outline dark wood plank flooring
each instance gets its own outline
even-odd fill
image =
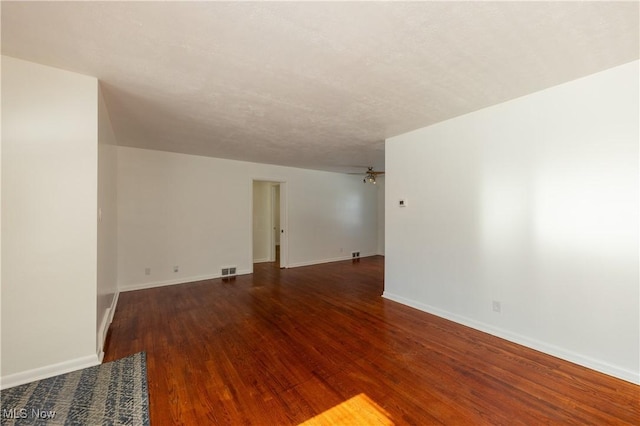
[[[381,298],[384,257],[374,257],[280,271],[274,264],[255,264],[255,273],[226,281],[221,279],[122,293],[108,339],[105,361],[114,360],[142,350],[147,352],[151,424],[156,425],[230,425],[365,424],[503,424],[507,425],[570,424],[640,424],[640,387]]]

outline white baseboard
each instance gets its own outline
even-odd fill
[[[158,281],[128,285],[119,285],[119,292],[125,292],[152,288],[173,285],[183,284],[206,280],[213,279],[222,278],[222,275],[218,274],[214,274],[210,275],[196,276],[163,281]],[[292,268],[341,261],[352,260],[352,256],[340,256],[342,257],[331,258],[309,261],[300,262],[289,264],[287,268]],[[236,276],[244,275],[253,273],[253,269],[249,269],[245,270],[238,270]],[[374,253],[367,253],[360,256],[360,258],[375,256],[378,254]],[[257,260],[253,263],[260,263],[262,260]]]
[[[218,274],[188,277],[185,277],[172,280],[158,281],[128,285],[119,285],[119,292],[125,292],[152,288],[173,285],[183,284],[206,280],[213,279],[222,278],[222,275]],[[341,261],[350,260],[354,259],[350,256],[342,256],[340,257],[323,259],[310,261],[298,262],[289,264],[288,268],[292,268]],[[253,269],[249,269],[245,270],[238,270],[236,276],[244,275],[253,273]],[[376,256],[376,253],[367,253],[360,256],[361,259],[367,257]],[[259,263],[259,261],[255,261],[255,263]]]
[[[104,346],[107,336],[109,327],[112,322],[116,307],[119,296],[119,291],[116,291],[113,296],[111,305],[104,313],[103,317],[99,331],[98,340],[98,357],[101,363],[104,356]]]
[[[43,379],[67,373],[89,367],[92,367],[100,364],[99,357],[95,354],[55,364],[45,366],[26,371],[3,376],[0,380],[0,389],[5,389]]]
[[[290,263],[288,267],[291,268],[307,266],[342,261],[351,260],[355,259],[349,255],[347,256],[343,256],[339,257],[322,259],[318,260]],[[368,253],[360,256],[360,259],[368,257],[375,256],[375,253]]]
[[[462,316],[410,299],[390,293],[385,291],[382,297],[420,310],[452,321],[501,338],[539,351],[573,363],[635,384],[640,384],[640,374],[617,366],[576,353],[572,351],[496,327]]]
[[[269,258],[260,258],[262,259],[257,259],[253,260],[253,263],[262,263],[270,262],[274,261]]]
[[[116,309],[118,300],[119,300],[119,296],[120,292],[116,290],[109,312],[108,326],[112,323]]]
[[[212,274],[212,275],[185,277],[171,280],[127,285],[121,285],[119,288],[119,292],[125,292],[139,290],[172,285],[192,283],[194,282],[212,279],[222,278],[222,274]],[[249,274],[253,273],[253,270],[238,270],[236,276]]]

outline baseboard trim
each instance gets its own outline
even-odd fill
[[[32,382],[67,373],[85,368],[92,367],[100,364],[99,356],[96,354],[91,355],[55,364],[54,364],[4,376],[0,380],[0,389],[5,389]]]
[[[221,274],[214,274],[208,275],[181,278],[172,280],[163,281],[159,281],[129,285],[120,285],[118,290],[121,292],[133,291],[165,286],[191,283],[205,280],[223,278]],[[288,268],[300,267],[349,260],[353,260],[352,256],[341,256],[343,257],[330,258],[318,260],[293,263],[288,265]],[[236,275],[239,276],[253,273],[253,269],[248,269],[244,270],[238,270]],[[360,259],[368,257],[377,256],[377,253],[367,253],[360,256]]]
[[[311,266],[321,264],[336,262],[350,260],[356,260],[350,256],[340,256],[342,257],[329,258],[317,260],[291,263],[288,267],[291,268],[307,266]],[[368,253],[360,256],[359,259],[370,257],[378,255],[374,253]]]
[[[119,296],[120,292],[116,290],[114,294],[114,298],[113,298],[111,307],[109,313],[109,317],[108,322],[109,326],[112,323],[116,309],[118,300],[119,300]]]
[[[462,316],[407,298],[385,291],[382,297],[440,317],[475,329],[495,336],[539,351],[576,364],[632,383],[640,385],[640,374],[614,365],[573,352],[566,349],[499,328],[485,323]]]
[[[116,291],[113,296],[111,304],[109,308],[105,311],[101,325],[99,330],[98,341],[98,357],[101,363],[104,356],[104,347],[108,333],[109,328],[113,320],[119,296],[119,291]]]
[[[119,292],[124,292],[133,291],[166,286],[184,284],[213,279],[223,278],[221,274],[214,274],[210,275],[187,277],[172,280],[144,283],[122,286],[119,287]],[[249,274],[253,272],[253,270],[238,270],[236,276]]]

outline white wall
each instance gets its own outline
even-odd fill
[[[272,200],[273,212],[273,219],[274,221],[273,226],[275,246],[280,244],[280,185],[273,185],[274,196]]]
[[[291,267],[350,258],[352,251],[360,251],[362,256],[375,254],[377,249],[376,188],[372,185],[364,185],[358,176],[324,172],[123,147],[118,147],[118,278],[120,290],[183,282],[220,276],[220,267],[236,265],[239,273],[252,272],[252,180],[286,182],[287,216],[289,263]],[[178,274],[172,271],[175,265],[180,266]],[[151,268],[150,275],[145,275],[145,268]]]
[[[97,335],[97,353],[101,355],[107,330],[114,312],[117,289],[117,153],[117,144],[106,105],[103,98],[101,90],[99,90],[98,97],[98,200],[97,249],[97,315],[96,319]]]
[[[2,271],[2,245],[1,241],[2,231],[2,206],[4,202],[2,198],[2,178],[4,174],[2,171],[2,134],[2,120],[0,120],[0,381],[2,376],[1,364],[2,364],[1,358],[2,354],[2,281],[3,274]],[[2,78],[0,78],[0,102],[1,104],[2,92]],[[2,64],[4,57],[0,55],[0,72],[2,68]],[[2,113],[2,106],[0,103],[0,118]],[[1,9],[0,11],[0,20],[1,18]],[[2,383],[0,383],[0,388],[2,387]]]
[[[378,205],[377,212],[378,216],[377,218],[378,228],[377,232],[378,238],[377,255],[385,255],[385,180],[384,176],[378,176],[376,185],[378,192]]]
[[[639,130],[638,61],[390,139],[386,143],[386,253],[385,296],[636,383],[640,382],[640,333],[638,237],[638,150]],[[501,313],[493,312],[493,300],[501,302]],[[396,205],[400,198],[407,198],[407,207],[401,208]]]
[[[2,227],[2,385],[6,386],[24,379],[89,365],[96,364],[96,288],[97,236],[96,215],[97,193],[97,79],[7,57],[2,57]]]
[[[272,232],[271,225],[271,213],[272,209],[271,182],[257,181],[253,183],[253,263],[270,261],[271,247],[271,236]]]

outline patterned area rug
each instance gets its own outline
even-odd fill
[[[149,425],[146,354],[142,352],[122,359],[97,366],[7,389],[0,392],[1,416],[1,425]]]

